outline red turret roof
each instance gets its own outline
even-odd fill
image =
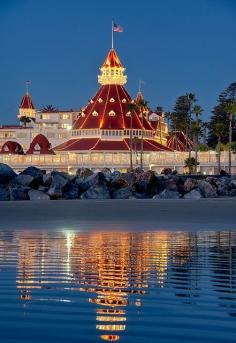
[[[116,130],[129,129],[131,123],[128,105],[132,100],[130,96],[122,85],[103,85],[89,103],[83,110],[83,115],[78,118],[74,125],[73,129],[112,129]],[[133,129],[142,129],[142,122],[140,112],[136,111],[133,115],[132,125]],[[154,130],[148,120],[144,117],[143,123],[144,129],[149,130]]]
[[[102,68],[105,67],[105,68],[112,67],[116,67],[120,68],[118,67],[124,68],[115,50],[114,49],[113,47],[109,52],[106,58],[104,64],[103,62]]]
[[[32,99],[29,93],[27,92],[26,92],[23,97],[20,104],[19,108],[26,109],[35,109],[34,105],[33,104]]]

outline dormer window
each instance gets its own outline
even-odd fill
[[[82,110],[81,115],[83,117],[85,117],[85,114]]]
[[[92,100],[91,98],[90,103],[94,103],[93,98]]]
[[[131,112],[129,110],[126,114],[126,116],[130,116],[131,114]]]
[[[122,101],[122,103],[126,103],[127,102],[125,98],[123,98]]]
[[[98,112],[94,110],[92,113],[93,116],[98,116]]]
[[[109,113],[109,116],[115,116],[116,114],[112,109]]]
[[[100,97],[98,100],[99,103],[102,103],[103,101],[102,97],[101,99]]]
[[[115,99],[114,98],[110,98],[110,102],[113,103],[115,102]]]

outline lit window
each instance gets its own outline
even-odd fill
[[[69,115],[67,114],[63,114],[62,117],[63,120],[65,120],[69,119]]]
[[[98,112],[94,110],[92,113],[93,116],[98,116]]]
[[[131,114],[131,112],[129,110],[126,114],[126,116],[130,116]]]
[[[116,114],[112,109],[109,113],[109,116],[115,116]]]
[[[127,102],[125,98],[123,98],[122,101],[122,103],[126,103]]]
[[[103,101],[102,97],[101,99],[100,97],[98,100],[99,103],[102,103]]]
[[[43,120],[47,120],[50,119],[50,115],[48,114],[43,114],[42,117]]]
[[[115,102],[115,99],[114,98],[110,98],[110,102],[113,103]]]

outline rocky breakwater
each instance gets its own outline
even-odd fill
[[[48,200],[71,199],[189,199],[212,198],[230,196],[236,196],[236,176],[230,176],[215,177],[211,176],[191,176],[171,174],[165,175],[158,175],[152,171],[144,171],[137,169],[131,172],[122,173],[118,171],[111,172],[111,170],[105,168],[100,172],[95,173],[89,169],[85,168],[79,168],[76,175],[70,175],[66,173],[54,171],[47,174],[41,169],[34,167],[28,167],[22,172],[18,174],[11,168],[8,165],[0,164],[0,201],[17,200]]]

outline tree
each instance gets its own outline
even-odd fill
[[[132,158],[133,152],[133,114],[136,112],[137,108],[137,104],[136,106],[135,102],[130,102],[127,107],[129,112],[130,112],[130,169],[132,172],[133,168],[133,156]]]
[[[229,119],[229,158],[228,171],[230,175],[231,173],[231,159],[232,155],[231,153],[232,149],[231,144],[232,146],[232,125],[233,119],[236,113],[236,102],[228,102],[227,104],[226,102],[225,109],[226,113],[228,113]]]
[[[192,122],[192,130],[194,146],[195,156],[195,166],[194,171],[196,174],[197,170],[197,167],[199,163],[198,162],[198,138],[201,132],[201,126],[199,121],[196,121]]]
[[[49,105],[44,106],[41,110],[41,112],[49,112],[50,113],[59,111],[56,109],[58,108],[53,107],[55,106]]]
[[[195,105],[192,110],[195,115],[195,120],[196,121],[192,122],[191,129],[193,137],[194,142],[195,158],[195,173],[197,172],[197,168],[198,162],[197,164],[198,158],[198,142],[199,136],[201,133],[201,122],[199,118],[203,111],[203,110],[200,105]]]
[[[26,129],[27,122],[28,123],[32,122],[31,121],[31,118],[26,116],[22,116],[21,118],[20,116],[20,123],[21,121]]]
[[[227,132],[227,126],[224,124],[220,122],[214,125],[213,130],[214,135],[216,136],[218,140],[217,147],[218,156],[217,158],[218,170],[218,174],[220,174],[221,168],[221,144],[222,138],[224,138],[226,136]]]
[[[188,168],[189,174],[192,174],[196,164],[195,158],[193,157],[189,157],[185,159],[184,164],[185,162],[185,167]],[[199,164],[198,161],[197,164]]]
[[[144,138],[143,140],[144,134],[144,113],[147,111],[148,107],[148,102],[143,99],[140,99],[137,103],[137,105],[141,113],[142,130],[141,133],[141,143],[140,160],[140,168],[143,169],[143,144]]]
[[[172,130],[182,131],[186,133],[190,118],[189,113],[189,100],[186,94],[182,96],[179,96],[176,101],[173,112],[171,112],[170,122],[171,126],[170,124]]]
[[[215,133],[214,131],[214,127],[217,123],[228,124],[229,120],[228,115],[226,109],[226,104],[230,102],[236,102],[236,82],[230,84],[228,88],[227,88],[222,92],[220,94],[218,98],[218,104],[214,107],[212,111],[212,115],[209,122],[210,126],[208,132],[208,139],[207,139],[209,147],[215,148],[217,144],[218,140],[218,138]],[[232,140],[236,140],[236,129],[234,132],[235,124],[235,120],[233,120],[232,123]],[[224,137],[222,137],[222,143],[226,144],[227,142],[228,144],[228,139],[227,135]]]

